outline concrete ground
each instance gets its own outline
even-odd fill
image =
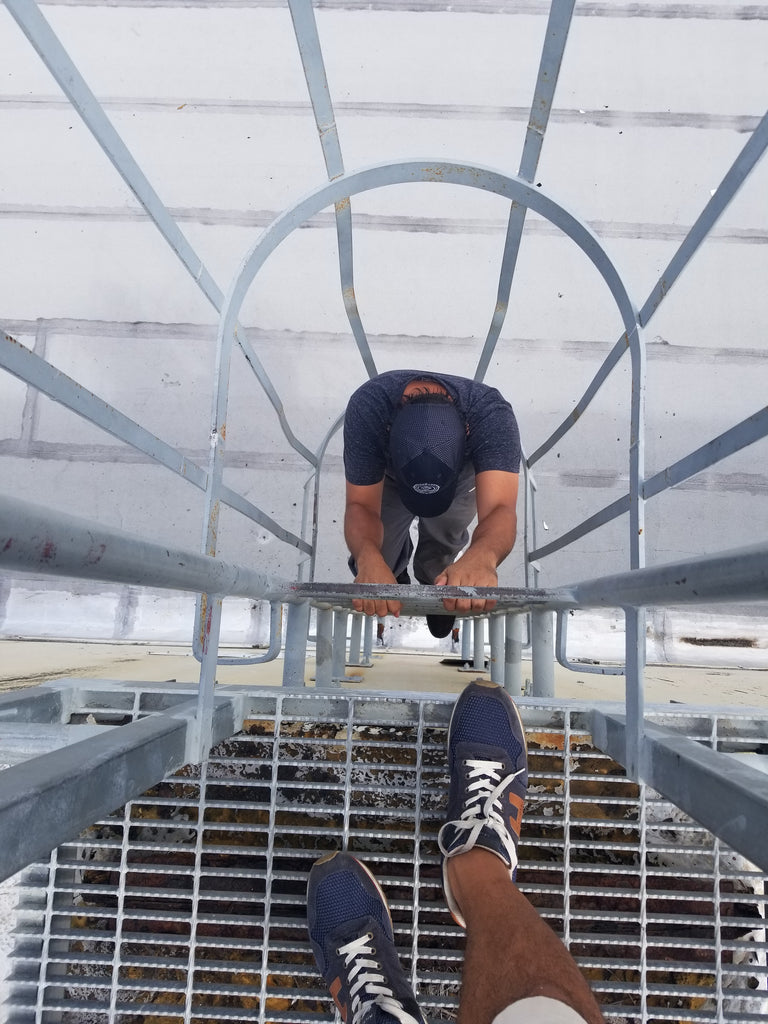
[[[0,692],[38,684],[63,677],[112,679],[161,682],[171,681],[197,683],[200,666],[186,648],[180,646],[116,643],[4,640],[0,642]],[[677,702],[700,705],[768,706],[768,670],[663,665],[646,668],[645,695],[647,703]],[[376,647],[370,668],[347,668],[348,676],[363,677],[359,682],[351,679],[346,685],[354,689],[456,692],[479,673],[460,671],[455,654],[406,652]],[[623,700],[624,677],[592,674],[582,671],[571,671],[555,666],[555,696],[583,700]],[[260,666],[220,666],[217,677],[220,683],[262,686],[281,685],[282,658]],[[314,676],[314,658],[307,658],[307,680]],[[523,678],[530,678],[530,662],[523,661]],[[229,656],[250,653],[241,649],[222,651]]]

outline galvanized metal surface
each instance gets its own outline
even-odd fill
[[[33,0],[4,0],[5,5],[117,172],[133,193],[205,297],[216,310],[220,309],[224,294],[178,225],[109,119],[69,54]],[[244,329],[238,325],[238,342],[276,414],[288,443],[312,465],[315,457],[295,436],[288,423],[281,400],[264,368],[246,337]]]
[[[722,756],[704,748],[695,740],[655,725],[647,717],[643,724],[642,745],[630,754],[627,748],[631,735],[623,715],[605,714],[597,709],[593,714],[592,732],[600,748],[627,766],[638,763],[640,776],[649,781],[669,799],[692,815],[700,824],[727,841],[735,842],[740,852],[764,869],[768,871],[768,852],[766,848],[766,823],[768,819],[768,775],[740,762],[731,763],[725,773]],[[765,716],[758,716],[751,728],[753,735],[761,734],[768,738]]]
[[[15,1018],[52,1020],[59,1011],[89,1020],[141,1015],[171,1019],[315,1019],[328,1010],[299,926],[301,888],[311,856],[332,840],[348,841],[377,860],[394,901],[398,932],[433,1017],[455,1008],[458,936],[441,906],[434,840],[443,783],[435,758],[447,708],[441,699],[408,699],[394,709],[392,699],[271,693],[255,711],[262,736],[233,739],[230,748],[206,760],[203,771],[127,809],[120,819],[92,828],[86,857],[107,865],[98,877],[82,867],[82,850],[64,847],[42,896],[34,934],[22,941],[14,980]],[[514,203],[498,290],[505,307],[526,209],[536,210],[576,241],[602,274],[619,309],[624,332],[569,417],[528,461],[529,468],[575,424],[629,346],[633,373],[628,494],[553,542],[537,547],[534,516],[526,527],[527,558],[539,559],[628,511],[628,554],[632,569],[643,567],[643,501],[767,434],[764,410],[648,480],[644,480],[644,348],[638,325],[647,323],[768,145],[768,116],[764,117],[638,313],[603,247],[584,224],[528,184],[543,137],[552,95],[573,5],[553,4],[520,175],[517,180],[486,168],[428,160],[386,165],[345,176],[312,10],[307,0],[292,0],[292,12],[331,182],[279,217],[247,257],[225,298],[144,175],[34,2],[4,1],[113,164],[220,316],[218,380],[208,475],[137,424],[32,357],[10,371],[208,491],[206,549],[214,555],[218,505],[223,500],[310,556],[313,575],[318,480],[314,489],[313,542],[307,543],[308,488],[300,539],[221,483],[230,347],[235,339],[276,412],[287,441],[314,468],[321,462],[290,430],[281,401],[237,319],[244,292],[276,245],[303,221],[331,201],[336,206],[343,297],[366,369],[375,372],[354,301],[350,195],[402,181],[442,181],[495,191]],[[538,726],[559,739],[537,751],[542,792],[532,792],[530,889],[585,963],[600,972],[596,987],[618,1003],[617,1020],[751,1020],[765,1017],[765,940],[734,939],[730,927],[747,928],[764,892],[736,893],[750,874],[732,866],[713,837],[684,818],[672,826],[685,837],[683,869],[658,864],[656,813],[680,815],[615,769],[621,795],[579,790],[580,766],[610,763],[581,744],[579,711],[548,705]],[[26,556],[0,542],[6,565],[88,577],[208,591],[200,627],[204,657],[194,719],[183,728],[185,750],[207,751],[214,715],[213,682],[222,593],[285,597],[287,585],[246,569],[108,534],[108,554],[90,523],[71,521],[55,549],[34,543]],[[672,603],[766,596],[766,549],[762,548],[533,594],[504,595],[499,611],[611,604]],[[640,607],[627,610],[627,729],[610,722],[628,772],[665,785],[675,744],[645,723],[643,702],[644,618]],[[340,672],[340,630],[331,631],[332,608],[349,607],[354,592],[314,591],[313,600],[329,602],[318,623],[318,683],[334,687]],[[291,604],[284,682],[303,686],[309,603]],[[679,801],[692,808],[704,799],[707,774],[693,758],[678,774]],[[66,766],[60,794],[92,806],[81,766],[72,766],[71,748],[46,763]],[[730,958],[745,947],[757,948],[763,958],[756,996]],[[510,627],[504,679],[515,687],[514,660],[521,630]],[[489,359],[504,313],[496,311],[477,372]],[[376,803],[391,796],[382,778],[395,779],[407,808]],[[422,613],[435,594],[404,593]],[[548,679],[539,638],[536,674],[539,687]],[[753,782],[724,770],[742,797]],[[720,720],[713,719],[703,736],[716,746]],[[16,541],[25,510],[11,506]],[[558,758],[562,772],[551,790],[549,770]],[[677,719],[696,738],[700,720]],[[693,855],[685,843],[694,835],[703,847]],[[33,834],[46,828],[45,812],[39,812]],[[87,910],[81,929],[73,898]],[[501,618],[490,629],[498,650]],[[588,782],[605,785],[597,767]],[[536,484],[529,478],[526,494],[532,503]],[[139,722],[137,732],[161,728]],[[310,594],[292,589],[294,602]]]
[[[291,16],[329,180],[344,174],[343,159],[313,6],[311,0],[288,0]],[[369,377],[377,376],[377,370],[359,312],[354,283],[352,213],[350,200],[346,198],[336,203],[335,208],[341,291],[346,314],[362,360]]]
[[[129,1020],[310,1022],[331,1019],[331,1002],[316,971],[306,935],[304,895],[308,870],[316,856],[343,845],[365,860],[384,886],[393,914],[397,944],[429,1020],[453,1019],[458,1001],[463,935],[444,908],[436,837],[446,801],[445,743],[452,698],[412,694],[291,693],[250,690],[244,732],[220,744],[202,764],[187,767],[59,849],[50,860],[26,871],[5,1007],[11,1024],[65,1020],[71,1024]],[[531,776],[520,850],[519,884],[584,967],[610,1021],[745,1022],[764,1020],[768,1007],[764,906],[766,878],[654,792],[627,779],[621,767],[590,744],[587,707],[523,699],[520,703],[527,731]],[[748,712],[654,708],[653,721],[711,745],[747,751],[760,743]],[[89,693],[84,713],[109,716],[109,694]]]
[[[519,169],[519,177],[531,184],[534,180],[550,116],[561,65],[574,10],[575,0],[551,4],[541,57]],[[487,336],[474,375],[475,380],[483,380],[488,368],[507,314],[510,293],[518,258],[527,211],[526,207],[513,204],[509,214],[504,252],[502,257],[496,301]]]
[[[0,774],[0,831],[5,839],[0,845],[0,880],[4,880],[77,833],[79,829],[155,784],[164,774],[198,758],[201,749],[209,750],[212,736],[221,739],[240,729],[242,702],[237,694],[217,698],[203,689],[186,697],[142,704],[141,697],[124,688],[113,687],[109,698],[110,710],[98,719],[87,711],[82,713],[78,703],[87,705],[88,696],[65,686],[52,702],[56,688],[41,690],[36,707],[21,699],[21,712],[47,724],[35,739],[27,722],[22,729],[26,758],[11,757]],[[19,734],[14,713],[13,693],[0,706],[0,761],[7,736],[13,755],[18,749]],[[66,735],[70,725],[107,726],[84,735],[81,729]],[[51,724],[60,723],[60,730],[51,745]],[[56,705],[61,713],[54,715]]]

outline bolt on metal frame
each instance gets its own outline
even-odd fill
[[[346,613],[362,588],[313,584],[320,470],[325,449],[340,419],[314,453],[292,434],[280,399],[238,319],[243,298],[265,260],[292,231],[329,204],[336,208],[342,290],[353,333],[368,374],[376,372],[354,298],[350,202],[357,193],[407,181],[445,182],[493,192],[510,200],[511,209],[498,292],[500,307],[506,308],[527,209],[542,215],[576,243],[602,276],[617,306],[623,332],[571,414],[526,461],[525,565],[536,573],[536,561],[627,513],[630,572],[555,590],[489,591],[500,603],[491,625],[493,673],[512,688],[518,685],[521,614],[530,614],[535,686],[546,691],[552,684],[552,612],[578,607],[623,607],[626,620],[626,712],[596,713],[591,726],[601,745],[626,766],[629,775],[672,797],[718,835],[768,870],[761,826],[768,808],[766,777],[645,720],[643,692],[645,605],[765,598],[768,591],[768,546],[665,567],[644,568],[644,501],[768,434],[768,414],[764,408],[648,480],[644,471],[644,347],[642,331],[768,146],[768,114],[762,119],[639,311],[593,231],[549,196],[530,187],[543,140],[574,4],[553,2],[519,176],[463,162],[412,160],[345,173],[311,3],[291,0],[290,7],[330,180],[278,217],[244,259],[226,294],[217,286],[119,136],[33,0],[3,0],[116,169],[219,315],[216,383],[211,424],[211,455],[207,473],[190,463],[179,452],[5,335],[0,344],[0,365],[207,492],[203,554],[161,551],[137,538],[6,499],[0,505],[0,566],[190,590],[202,595],[196,633],[202,660],[198,698],[181,706],[159,706],[135,728],[116,725],[94,739],[94,762],[81,760],[90,740],[79,740],[0,775],[0,820],[3,829],[17,827],[21,796],[44,814],[58,801],[79,806],[91,769],[116,776],[119,785],[96,792],[87,814],[105,814],[161,778],[163,772],[206,755],[213,741],[238,730],[244,707],[213,691],[222,599],[237,594],[289,605],[284,680],[288,687],[302,686],[310,604],[318,608],[318,682],[332,687],[346,633]],[[581,416],[627,349],[632,371],[628,494],[546,545],[537,546],[533,467]],[[288,444],[304,458],[312,471],[304,491],[301,537],[286,530],[221,482],[230,362],[234,345],[239,346],[276,413]],[[221,502],[248,516],[308,559],[310,582],[280,580],[216,559],[216,532]],[[4,873],[72,836],[76,823],[63,818],[48,835],[34,828],[24,852],[3,862]],[[388,588],[413,614],[440,607],[434,588]],[[13,697],[0,706],[4,731],[41,713]],[[504,314],[494,315],[475,376],[483,378],[501,329]],[[152,767],[142,775],[133,772],[133,764],[144,760]],[[726,822],[720,819],[723,805],[738,809]],[[710,798],[714,784],[720,788],[717,807]],[[504,648],[503,671],[496,656]]]

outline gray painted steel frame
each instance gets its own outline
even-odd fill
[[[575,6],[575,0],[563,0],[551,4],[532,105],[518,175],[530,184],[534,180],[546,132],[562,61]],[[508,311],[509,298],[528,208],[513,204],[510,211],[500,272],[496,303],[484,346],[474,375],[476,380],[484,379]]]
[[[96,579],[113,579],[197,591],[210,588],[210,579],[216,579],[217,603],[225,593],[313,603],[317,606],[317,684],[321,687],[338,686],[343,670],[343,645],[346,639],[346,615],[339,610],[350,608],[352,599],[366,592],[403,599],[405,613],[440,608],[442,597],[475,595],[497,599],[499,612],[533,610],[538,631],[534,636],[534,648],[543,673],[552,665],[551,631],[544,631],[544,615],[551,620],[551,610],[573,607],[625,606],[627,617],[627,674],[626,717],[622,753],[628,772],[667,795],[674,774],[674,796],[683,810],[695,813],[708,798],[712,770],[719,772],[724,793],[730,793],[737,804],[747,794],[763,794],[768,810],[768,779],[753,769],[734,770],[733,762],[719,754],[716,761],[677,757],[677,740],[654,734],[652,749],[647,746],[642,692],[643,648],[639,632],[643,619],[638,609],[647,604],[668,605],[750,599],[765,600],[768,593],[768,544],[671,565],[655,567],[577,583],[555,590],[494,590],[486,588],[378,587],[286,583],[210,557],[168,550],[122,533],[100,530],[88,522],[9,499],[0,499],[0,566]],[[216,733],[212,676],[201,684],[185,752],[187,758],[202,759]],[[763,830],[764,817],[739,816],[735,822],[708,821],[716,835],[721,825],[729,842],[755,856],[754,829]],[[62,754],[64,765],[54,772],[60,786],[84,784],[80,771],[72,775],[73,764]],[[16,825],[13,802],[0,809],[0,830]],[[115,749],[117,735],[99,738],[106,751]],[[133,796],[152,783],[142,773],[138,788],[123,798]],[[23,797],[24,778],[17,773],[11,783]],[[768,851],[764,847],[756,862],[768,870]],[[215,650],[217,642],[215,621],[209,641]],[[670,758],[675,759],[675,771],[671,774]],[[339,639],[340,621],[344,622],[343,636]],[[630,674],[630,659],[634,658],[634,673]],[[334,644],[334,617],[338,625]],[[478,636],[484,619],[478,618]]]
[[[341,176],[344,172],[343,158],[329,90],[313,6],[311,0],[288,0],[290,11],[329,180]],[[350,201],[345,198],[335,204],[340,277],[343,303],[362,361],[370,378],[378,374],[359,312],[355,293],[353,265],[352,215]]]
[[[75,837],[79,831],[157,783],[168,773],[198,759],[199,706],[197,700],[189,700],[165,713],[150,716],[88,736],[0,771],[0,828],[6,840],[0,846],[0,879],[7,878],[34,861],[48,855],[54,847]],[[242,712],[239,698],[216,698],[206,736],[206,750],[212,737],[223,739],[242,728]],[[7,698],[0,707],[4,720],[13,710],[15,701]],[[49,705],[49,692],[40,694],[40,704]],[[21,696],[21,706],[28,705],[27,695]],[[2,738],[7,726],[0,726],[0,744]],[[48,708],[43,706],[38,713],[45,714]]]
[[[527,461],[529,469],[576,421],[628,347],[633,365],[628,494],[553,543],[537,549],[533,532],[529,559],[540,558],[628,510],[630,573],[550,591],[485,594],[499,598],[500,611],[532,610],[541,626],[552,609],[596,605],[623,605],[627,616],[626,717],[605,719],[605,742],[620,746],[630,774],[674,791],[684,808],[702,809],[713,772],[723,781],[723,801],[731,795],[751,814],[764,808],[762,781],[719,755],[700,757],[697,750],[646,726],[643,708],[644,605],[765,598],[768,588],[768,549],[761,547],[674,566],[643,569],[643,502],[648,498],[763,436],[768,430],[764,409],[647,481],[644,477],[644,351],[641,331],[768,146],[768,115],[764,117],[638,313],[599,241],[582,222],[526,182],[535,165],[547,120],[535,125],[537,104],[549,110],[573,5],[553,4],[534,102],[519,179],[465,163],[413,161],[370,168],[345,175],[311,6],[304,0],[291,0],[292,13],[331,181],[276,219],[245,259],[225,298],[141,171],[35,4],[28,0],[4,0],[8,8],[124,180],[219,315],[217,386],[212,417],[212,453],[208,473],[189,466],[180,454],[61,374],[55,380],[44,362],[19,354],[9,338],[2,344],[3,363],[22,378],[207,491],[206,551],[213,556],[219,503],[223,500],[274,531],[281,529],[242,497],[223,487],[221,479],[229,368],[233,344],[237,342],[276,412],[287,441],[315,470],[321,460],[291,434],[281,402],[236,318],[246,291],[265,259],[290,232],[329,203],[336,206],[343,292],[352,329],[369,373],[375,372],[354,301],[349,199],[358,192],[406,181],[444,181],[495,192],[513,204],[498,293],[508,295],[525,211],[530,208],[552,222],[577,243],[603,276],[617,305],[624,331],[573,413]],[[0,522],[13,521],[13,530],[0,537],[0,562],[17,568],[205,592],[199,630],[204,655],[198,699],[181,726],[169,719],[94,737],[104,771],[134,759],[148,732],[153,759],[171,750],[202,756],[216,733],[220,709],[213,692],[222,596],[237,593],[294,603],[302,612],[288,621],[294,643],[305,629],[310,599],[320,605],[318,676],[327,685],[335,684],[331,618],[362,591],[348,587],[313,591],[208,557],[166,549],[68,517],[48,517],[20,503],[0,502]],[[83,787],[83,774],[72,761],[75,744],[38,760],[40,808],[44,807],[55,765],[67,775],[58,786]],[[440,602],[433,588],[409,588],[407,594],[390,588],[418,611]],[[753,850],[756,845],[749,821],[712,822]],[[314,560],[314,545],[285,531],[277,534]],[[10,799],[2,810],[3,825],[13,828],[15,805]],[[288,680],[298,683],[302,667],[293,656]],[[496,326],[493,322],[481,361],[487,362]],[[312,534],[316,539],[317,479]],[[498,648],[500,629],[495,621],[492,631]]]
[[[640,776],[725,842],[731,843],[748,859],[768,872],[768,851],[766,847],[766,823],[768,819],[768,774],[753,769],[680,734],[646,722],[641,750],[633,753],[628,749],[631,733],[624,716],[594,710],[592,717],[592,735],[598,747],[626,766],[630,760],[638,759]]]
[[[203,763],[99,822],[23,876],[24,910],[4,994],[13,1024],[53,1024],[62,1013],[100,1024],[150,1013],[167,1021],[328,1021],[333,1009],[306,942],[304,890],[308,868],[319,854],[344,845],[375,870],[393,909],[395,938],[427,1020],[455,1014],[463,938],[443,903],[436,838],[447,796],[444,754],[452,697],[435,694],[287,693],[274,689],[247,691],[248,713],[262,728],[233,738],[209,754]],[[517,883],[591,976],[607,1017],[637,1024],[649,1019],[736,1024],[766,1019],[765,877],[647,787],[638,787],[590,741],[591,708],[583,704],[524,699],[519,703],[529,742],[530,784]],[[650,708],[652,726],[695,737],[703,746],[754,749],[757,731],[747,709],[678,708]],[[68,702],[103,719],[111,700],[132,698],[127,688],[110,691],[94,680],[93,690],[72,693]],[[148,689],[134,694],[136,708],[194,695]]]

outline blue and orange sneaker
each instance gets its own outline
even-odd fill
[[[370,871],[347,852],[334,852],[319,859],[310,870],[307,895],[308,923],[311,945],[319,968],[345,1024],[426,1024],[396,952],[391,918],[384,894]]]
[[[514,880],[518,861],[517,850],[528,781],[526,739],[519,712],[512,699],[502,687],[487,681],[475,681],[466,687],[458,697],[451,718],[448,737],[448,759],[450,786],[446,820],[439,832],[438,843],[443,856],[443,880],[445,896],[453,917],[462,927],[466,926],[449,886],[446,867],[448,859],[477,847],[490,851],[505,862]]]

